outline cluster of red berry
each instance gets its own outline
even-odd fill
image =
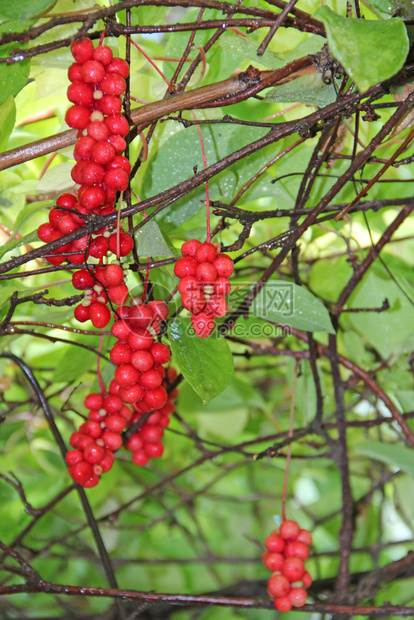
[[[132,452],[132,462],[138,466],[143,466],[147,464],[149,460],[159,458],[163,455],[164,447],[161,441],[164,433],[164,429],[167,428],[170,422],[170,416],[175,410],[173,399],[176,398],[178,392],[175,388],[169,395],[166,404],[160,408],[150,412],[149,408],[143,401],[132,405],[136,413],[132,419],[132,423],[137,422],[144,415],[149,413],[144,424],[128,438],[125,447]],[[178,374],[174,368],[169,367],[166,372],[166,376],[160,386],[167,390],[168,383],[171,384]]]
[[[139,405],[138,410],[142,413],[153,410],[158,410],[166,405],[168,398],[167,391],[162,384],[166,372],[163,365],[169,362],[171,353],[167,346],[153,339],[161,330],[160,323],[168,317],[168,307],[165,302],[158,300],[151,301],[147,304],[142,303],[142,299],[138,297],[133,299],[131,306],[124,305],[118,308],[116,320],[112,326],[111,333],[118,339],[110,353],[110,359],[117,366],[113,383],[113,388],[124,403]]]
[[[72,277],[72,283],[75,289],[84,291],[84,298],[80,304],[74,309],[74,316],[78,321],[83,322],[90,320],[95,327],[99,329],[106,327],[111,318],[111,313],[109,309],[106,305],[109,301],[116,305],[121,306],[126,303],[129,293],[128,288],[125,282],[125,276],[124,269],[119,264],[109,264],[103,267],[101,266],[90,266],[86,269],[82,269],[74,273]]]
[[[154,411],[143,402],[133,404],[134,411],[123,403],[119,395],[119,385],[114,379],[110,384],[108,393],[102,394],[96,393],[90,394],[85,398],[84,405],[89,410],[88,418],[70,438],[70,445],[74,448],[66,453],[66,460],[70,475],[77,483],[86,488],[96,487],[100,479],[100,475],[107,472],[112,468],[115,458],[114,454],[124,443],[123,432],[142,419],[145,414],[149,414],[137,430],[125,441],[125,447],[132,452],[132,462],[140,467],[146,465],[151,458],[160,458],[165,450],[161,442],[164,432],[170,421],[170,414],[174,412],[173,399],[178,395],[175,388],[167,398],[167,403]],[[177,374],[174,368],[169,368],[161,384],[164,390],[175,378]]]
[[[86,408],[89,409],[88,420],[80,426],[79,430],[73,433],[70,440],[70,444],[74,449],[67,452],[66,459],[71,477],[80,485],[89,488],[98,485],[100,475],[110,470],[114,461],[114,451],[120,448],[123,442],[121,433],[128,425],[133,415],[132,411],[124,405],[118,396],[111,394],[104,395],[97,393],[87,395],[84,403]]]
[[[306,604],[307,596],[306,590],[311,585],[312,581],[311,577],[305,569],[305,561],[309,556],[309,547],[312,543],[312,538],[309,530],[301,529],[295,521],[285,520],[281,524],[278,532],[274,532],[267,537],[265,541],[266,550],[262,557],[262,561],[268,570],[273,571],[268,583],[268,595],[274,599],[274,607],[281,612],[288,612],[294,607],[301,607]]]
[[[71,45],[72,54],[76,62],[69,67],[68,76],[71,83],[67,90],[68,100],[75,104],[69,108],[65,118],[68,125],[78,130],[78,137],[74,152],[76,163],[72,170],[72,178],[79,187],[76,192],[78,197],[65,193],[57,198],[56,207],[49,213],[49,222],[38,227],[38,237],[45,242],[51,242],[80,228],[85,223],[82,216],[93,214],[107,215],[114,212],[117,192],[127,189],[131,167],[128,159],[121,154],[126,148],[125,137],[129,130],[128,120],[121,114],[122,104],[121,96],[126,88],[125,78],[130,74],[128,64],[123,59],[114,58],[110,48],[103,45],[93,46],[91,39],[84,39]],[[101,260],[109,251],[118,256],[125,256],[131,251],[133,242],[130,236],[121,230],[117,234],[107,226],[94,233],[93,237],[88,235],[60,247],[46,259],[53,265],[62,264],[65,259],[74,264],[80,264],[90,256]]]
[[[202,243],[196,239],[192,239],[185,242],[181,248],[182,257],[176,262],[174,270],[175,275],[180,278],[178,289],[181,294],[182,305],[192,314],[191,321],[195,332],[198,337],[205,338],[209,336],[214,328],[214,319],[226,315],[228,308],[227,302],[225,298],[231,290],[231,285],[228,279],[234,270],[233,261],[228,255],[220,253],[220,245],[216,243]]]

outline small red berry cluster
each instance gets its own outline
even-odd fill
[[[204,338],[208,337],[214,329],[214,319],[226,315],[228,308],[227,302],[225,298],[231,290],[231,285],[228,279],[233,272],[234,268],[232,259],[228,255],[220,253],[220,245],[216,243],[202,243],[196,239],[192,239],[185,242],[181,248],[182,257],[176,263],[174,269],[175,275],[180,278],[178,289],[181,294],[182,305],[192,314],[191,322],[197,336]]]
[[[113,207],[117,192],[125,190],[128,186],[131,167],[129,160],[120,154],[126,149],[125,137],[129,131],[129,123],[121,113],[122,107],[121,95],[125,93],[126,85],[125,79],[129,76],[129,66],[125,60],[113,57],[111,49],[103,45],[94,46],[89,38],[71,44],[71,52],[76,62],[69,67],[68,76],[71,83],[67,91],[68,100],[75,104],[68,109],[65,118],[68,125],[78,131],[78,138],[74,151],[74,156],[77,162],[72,171],[72,179],[80,185],[78,193],[79,202],[87,211],[104,214]]]
[[[48,223],[42,224],[38,229],[38,237],[45,242],[51,242],[80,228],[84,223],[83,215],[97,214],[106,215],[114,212],[117,192],[127,189],[131,167],[127,158],[120,154],[126,149],[125,137],[129,130],[128,120],[121,114],[122,104],[121,96],[126,88],[125,78],[130,74],[128,64],[123,59],[114,58],[110,48],[103,45],[94,46],[89,38],[71,44],[72,55],[76,61],[69,67],[68,76],[71,83],[67,90],[68,100],[75,104],[68,109],[65,119],[68,125],[78,130],[78,137],[74,152],[76,163],[72,170],[72,178],[79,186],[76,197],[71,194],[63,194],[57,199],[56,208],[51,210]],[[121,230],[117,233],[105,226],[94,233],[93,237],[88,235],[58,248],[47,259],[51,264],[58,265],[63,263],[65,259],[74,264],[81,264],[88,256],[101,259],[110,251],[118,256],[125,256],[131,251],[133,243],[131,237]]]
[[[85,407],[89,409],[88,420],[80,426],[79,430],[73,433],[69,443],[75,449],[67,451],[66,460],[69,467],[69,474],[80,485],[87,488],[95,487],[98,483],[101,474],[110,470],[114,462],[114,452],[122,446],[123,441],[121,433],[128,425],[133,415],[132,411],[124,405],[118,396],[111,394],[102,395],[98,393],[88,394],[84,401]]]
[[[118,306],[122,306],[126,302],[129,295],[128,287],[125,282],[125,273],[123,268],[117,264],[110,264],[103,266],[88,266],[88,269],[82,269],[74,273],[72,277],[72,283],[75,289],[84,291],[84,298],[80,304],[74,309],[74,316],[78,321],[83,322],[90,320],[94,326],[99,329],[105,328],[111,318],[111,312],[106,305],[109,301]],[[129,268],[125,265],[125,271]]]
[[[107,472],[112,468],[115,458],[114,453],[125,443],[126,449],[132,452],[132,462],[140,467],[146,465],[151,458],[156,459],[163,455],[164,447],[161,441],[165,429],[170,423],[170,414],[174,412],[173,400],[177,395],[176,389],[169,394],[166,403],[160,408],[153,410],[142,402],[133,405],[134,411],[123,402],[119,395],[119,386],[115,379],[110,384],[108,393],[103,394],[95,393],[90,394],[85,398],[84,405],[89,411],[87,420],[72,435],[69,442],[73,449],[67,452],[66,459],[70,475],[77,483],[86,488],[97,486],[102,474]],[[171,366],[167,371],[166,377],[162,382],[162,387],[166,390],[168,385],[174,380],[177,374]],[[139,428],[126,439],[121,434],[139,422]]]
[[[301,529],[295,521],[285,519],[280,526],[279,533],[275,531],[266,538],[265,542],[266,550],[262,557],[262,561],[268,570],[273,571],[268,583],[268,595],[274,599],[274,607],[281,612],[288,612],[294,607],[301,607],[306,604],[307,596],[306,589],[310,587],[312,580],[309,574],[305,569],[305,561],[309,556],[309,547],[312,543],[312,538],[309,530]]]
[[[159,458],[163,455],[164,447],[161,441],[164,433],[164,429],[167,428],[170,422],[170,416],[175,410],[173,400],[177,395],[178,391],[175,388],[169,395],[165,405],[151,412],[148,406],[143,402],[134,404],[133,407],[136,412],[132,420],[133,424],[142,419],[142,416],[147,416],[144,423],[128,439],[125,444],[126,449],[132,452],[132,460],[135,465],[140,466],[146,465],[150,459],[154,459]],[[165,380],[164,378],[160,386],[166,389],[168,384],[172,382],[178,374],[174,368],[168,367]]]
[[[118,308],[116,320],[112,326],[111,333],[118,339],[110,353],[110,359],[117,366],[113,383],[113,388],[124,403],[136,405],[138,411],[143,413],[153,410],[158,410],[166,405],[168,398],[167,391],[162,384],[166,373],[163,365],[169,362],[171,354],[167,346],[153,339],[161,330],[160,323],[168,317],[168,307],[165,302],[158,300],[151,301],[147,304],[142,303],[141,298],[137,297],[130,306],[125,305]]]

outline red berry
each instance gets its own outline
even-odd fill
[[[90,120],[90,116],[91,112],[87,107],[79,105],[72,105],[67,111],[65,116],[65,120],[67,124],[71,127],[75,129],[82,130],[86,128]]]
[[[83,81],[73,81],[69,86],[67,90],[67,97],[70,102],[81,105],[86,107],[91,106],[94,102],[93,93],[93,89],[87,84]]]
[[[278,611],[283,612],[287,612],[291,611],[292,607],[289,596],[285,596],[277,598],[274,601],[274,606]]]
[[[152,390],[154,390],[160,386],[162,382],[162,379],[159,373],[154,368],[149,370],[142,373],[139,377],[139,383],[145,388]]]
[[[98,106],[102,113],[107,115],[118,114],[122,111],[122,102],[119,96],[105,95],[98,101]],[[121,151],[125,149],[121,149]]]
[[[92,421],[87,421],[80,426],[79,431],[95,439],[99,438],[100,437],[102,433],[102,429],[99,423]]]
[[[104,65],[106,65],[110,64],[113,58],[113,54],[111,49],[107,46],[103,45],[99,45],[94,49],[93,56],[94,60],[98,61]]]
[[[87,160],[91,159],[91,155],[92,149],[95,145],[96,141],[88,135],[84,136],[82,135],[77,141],[76,146],[75,144],[74,154],[77,161],[82,160]]]
[[[145,466],[151,458],[143,451],[145,450],[139,450],[132,453],[132,460],[135,465],[140,466]]]
[[[139,371],[144,372],[149,370],[153,367],[154,363],[154,359],[151,353],[152,349],[154,345],[152,345],[150,351],[144,350],[138,350],[134,352],[131,356],[130,363]]]
[[[228,305],[226,300],[221,296],[216,295],[212,295],[207,303],[206,310],[207,313],[211,314],[215,317],[224,317],[227,313],[228,309]]]
[[[290,557],[286,559],[282,568],[282,573],[289,581],[294,582],[299,581],[303,576],[305,571],[304,564],[303,560],[297,557]]]
[[[82,70],[81,72],[82,65],[78,63],[74,63],[69,66],[68,73],[68,77],[71,82],[78,81],[82,81]]]
[[[164,387],[161,386],[154,389],[147,389],[143,397],[144,403],[148,405],[152,409],[158,409],[164,406],[168,400],[168,396],[166,391]]]
[[[122,432],[126,428],[127,424],[125,418],[121,415],[114,414],[106,417],[105,420],[106,428],[111,431],[118,433]]]
[[[102,329],[109,323],[111,317],[111,313],[107,306],[100,302],[93,302],[89,308],[90,319],[95,328]]]
[[[212,332],[214,328],[214,320],[211,316],[204,313],[199,314],[191,317],[191,323],[196,335],[201,338],[207,338]]]
[[[178,260],[175,264],[174,269],[174,273],[177,277],[181,278],[185,276],[195,276],[197,267],[197,262],[194,258],[190,257],[183,257]]]
[[[83,433],[77,431],[73,433],[72,434],[70,438],[69,443],[73,448],[77,448],[80,440],[83,436]]]
[[[162,456],[164,451],[164,447],[162,443],[158,442],[154,442],[156,443],[145,443],[144,446],[144,451],[150,459],[151,458],[156,459],[161,457]]]
[[[108,139],[108,140],[112,145],[117,153],[122,153],[126,148],[126,143],[125,139],[120,136],[115,134],[111,134]]]
[[[214,287],[214,293],[217,295],[226,296],[230,293],[231,289],[231,285],[230,281],[226,278],[219,275],[213,285]]]
[[[83,460],[75,464],[69,468],[69,473],[74,480],[79,484],[83,486],[86,481],[93,475],[93,469],[91,464]]]
[[[54,228],[48,223],[44,223],[39,226],[37,230],[37,234],[40,240],[45,242],[49,242],[54,231]]]
[[[144,394],[144,390],[138,383],[127,388],[121,388],[119,393],[124,403],[135,403],[139,402],[142,398]]]
[[[195,252],[194,257],[199,263],[208,262],[212,263],[216,259],[217,253],[217,249],[213,244],[209,243],[201,243],[197,248]]]
[[[284,562],[284,558],[282,554],[267,551],[262,554],[262,560],[264,564],[267,569],[273,572],[280,571]]]
[[[127,78],[129,74],[129,66],[126,61],[122,59],[117,57],[112,60],[112,61],[106,69],[108,73],[116,73],[120,75],[125,78]]]
[[[289,592],[291,588],[291,585],[288,579],[282,575],[275,574],[277,575],[272,575],[268,581],[267,590],[270,597],[273,598],[286,596]]]
[[[104,281],[107,286],[113,286],[120,285],[123,281],[124,274],[122,269],[119,265],[115,264],[105,266],[103,270],[103,275]]]
[[[202,285],[195,276],[184,276],[180,281],[178,285],[178,290],[182,295],[188,291],[202,291]]]
[[[85,322],[90,319],[89,307],[86,307],[81,304],[80,304],[75,308],[74,313],[74,318],[80,322]]]
[[[167,428],[170,422],[170,418],[167,414],[167,416],[162,416],[160,422],[159,421],[159,426],[162,428]]]
[[[128,255],[131,251],[133,247],[134,243],[132,237],[126,233],[121,232],[119,236],[119,255],[124,256]],[[109,241],[109,249],[113,254],[118,255],[118,247],[117,234],[115,233],[110,236]]]
[[[142,349],[149,350],[153,343],[153,336],[147,330],[143,329],[136,329],[135,331],[130,333],[127,340],[128,344],[133,351],[142,350]]]
[[[265,545],[268,550],[272,552],[282,553],[284,551],[286,544],[285,542],[277,533],[273,532],[265,540]]]
[[[157,443],[162,439],[164,432],[159,426],[153,425],[146,423],[140,429],[140,435],[142,439],[145,443]]]
[[[131,332],[131,329],[124,320],[120,320],[122,321],[117,321],[112,325],[111,330],[111,334],[117,338],[121,340],[126,340]]]
[[[289,594],[289,599],[293,607],[301,607],[305,605],[306,603],[307,597],[307,593],[305,589],[301,588],[292,588]]]
[[[299,533],[296,538],[296,541],[299,541],[309,546],[312,544],[312,537],[309,531],[305,529],[301,529]]]
[[[65,459],[68,466],[71,466],[83,460],[83,452],[79,450],[75,449],[71,450],[69,450],[66,454]]]
[[[93,57],[94,49],[93,43],[90,39],[86,38],[80,41],[76,41],[72,42],[70,47],[72,55],[77,63],[81,63],[82,64],[89,60]]]
[[[109,131],[107,127],[103,121],[96,120],[91,122],[86,126],[88,135],[92,138],[97,142],[106,141],[109,135]]]
[[[93,465],[98,464],[101,462],[105,455],[105,450],[100,446],[95,443],[91,443],[85,448],[84,453],[84,459]]]
[[[286,520],[281,523],[279,530],[280,537],[287,541],[291,540],[295,540],[299,534],[300,530],[299,526],[295,521],[291,520]]]
[[[107,73],[103,79],[100,84],[100,90],[106,95],[114,95],[118,96],[124,93],[126,88],[126,83],[124,78],[120,75],[116,73]],[[106,71],[109,72],[111,67],[112,63],[106,67]]]
[[[302,581],[303,587],[307,589],[308,588],[310,587],[312,583],[312,579],[310,575],[306,570],[304,574],[302,577]]]
[[[111,469],[113,465],[114,461],[114,456],[113,454],[109,449],[105,450],[105,455],[101,462],[99,464],[102,470],[102,473],[105,473]]]
[[[93,393],[88,395],[87,395],[84,401],[84,404],[87,409],[94,410],[98,410],[102,408],[103,406],[104,399],[102,395],[102,394],[97,393]]]
[[[109,430],[105,430],[102,435],[102,439],[106,448],[112,451],[118,450],[122,445],[123,441],[120,434]]]
[[[217,276],[217,271],[213,264],[208,262],[203,262],[198,264],[195,274],[199,281],[206,283],[212,283],[216,280]]]
[[[109,142],[105,141],[94,142],[90,151],[90,155],[91,159],[99,164],[107,165],[114,160],[115,154],[115,150],[113,146]],[[84,137],[91,139],[89,135]]]
[[[131,307],[129,314],[129,319],[130,323],[134,329],[137,328],[145,329],[153,322],[154,318],[154,313],[152,309],[148,306],[144,304],[136,304]]]
[[[82,64],[82,74],[83,80],[87,83],[94,83],[101,82],[104,78],[106,74],[104,66],[99,61],[91,59]]]
[[[165,345],[161,343],[156,342],[150,347],[150,352],[156,364],[165,364],[169,362],[171,355],[169,348]]]
[[[112,414],[117,413],[122,409],[123,405],[122,401],[120,397],[116,395],[110,395],[105,397],[103,403],[103,407],[107,412],[108,414]]]
[[[102,182],[105,174],[105,169],[100,164],[90,161],[85,164],[82,167],[80,175],[83,184],[89,185],[93,185],[98,184]]]
[[[110,134],[116,134],[120,135],[124,137],[128,134],[129,130],[129,124],[126,118],[121,114],[114,114],[110,116],[107,116],[104,121],[108,129]]]
[[[161,300],[151,300],[148,305],[152,310],[155,316],[156,316],[158,320],[164,320],[168,317],[169,311],[168,305],[163,301]]]
[[[128,388],[137,383],[140,376],[139,372],[130,364],[125,364],[117,367],[114,374],[115,379],[121,388]]]
[[[206,305],[206,300],[201,290],[199,288],[194,290],[189,290],[183,293],[181,300],[183,306],[190,312],[195,315],[200,314],[205,309]]]
[[[284,554],[286,558],[291,557],[297,557],[305,561],[309,556],[309,547],[304,543],[296,540],[292,542],[288,543],[285,549]]]
[[[158,410],[157,412],[152,413],[147,420],[147,424],[150,425],[158,426],[160,421],[162,417]]]
[[[142,450],[144,443],[140,436],[139,432],[136,432],[128,439],[125,445],[125,447],[129,450],[133,452],[138,452],[136,451]]]
[[[181,249],[181,253],[183,257],[185,256],[189,256],[194,257],[194,255],[197,249],[201,244],[202,243],[198,240],[196,239],[192,239],[187,241],[182,245]]]
[[[231,258],[225,254],[220,254],[214,261],[214,265],[216,269],[219,276],[229,278],[227,277],[231,276],[234,270],[234,266],[233,262]]]
[[[91,210],[95,209],[101,206],[104,202],[105,198],[105,194],[104,190],[100,187],[96,186],[89,187],[85,185],[79,189],[79,201],[86,209]]]
[[[124,283],[114,286],[109,286],[107,290],[108,296],[111,301],[116,305],[123,305],[127,301],[129,294],[128,286]]]
[[[127,364],[131,363],[132,350],[130,348],[126,343],[119,342],[115,343],[115,344],[110,352],[110,358],[113,363],[117,365]]]
[[[94,473],[93,473],[91,477],[82,485],[85,488],[91,488],[95,486],[99,483],[99,476]]]
[[[105,174],[104,181],[107,186],[115,189],[119,191],[124,191],[128,187],[129,179],[129,175],[122,167],[118,167],[107,170]]]

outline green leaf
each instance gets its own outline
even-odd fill
[[[313,332],[322,332],[335,333],[331,321],[328,311],[321,301],[306,289],[290,282],[275,280],[270,280],[263,287],[251,305],[250,314],[261,319],[278,323],[282,325]],[[229,294],[229,304],[232,309],[236,309],[238,305],[246,295],[250,287],[243,287]]]
[[[17,0],[2,0],[0,8],[0,18],[10,20],[23,20],[32,18],[45,10],[49,6],[55,3],[51,0]]]
[[[22,245],[30,243],[34,241],[38,241],[37,231],[33,231],[25,235],[18,239],[14,239],[0,247],[0,259],[7,253]]]
[[[215,331],[210,337],[204,339],[198,338],[194,333],[189,319],[176,319],[169,327],[169,332],[172,354],[186,380],[205,403],[221,393],[229,384],[233,374],[233,357],[226,340]]]
[[[64,162],[48,169],[38,183],[37,188],[37,193],[46,193],[54,191],[64,191],[74,187],[74,182],[71,176],[71,171],[74,165],[73,162]]]
[[[137,244],[138,255],[142,257],[170,257],[174,256],[165,239],[158,225],[154,220],[150,220],[141,228],[136,231],[135,237]]]
[[[406,28],[403,21],[398,18],[378,21],[343,17],[331,10],[327,5],[317,10],[314,15],[324,23],[330,50],[335,58],[340,62],[348,74],[355,82],[360,92],[364,92],[370,87],[395,75],[403,66],[409,50],[409,42]]]
[[[402,291],[406,293],[410,299],[414,301],[414,289],[406,279],[402,277],[395,276],[395,282],[382,267],[368,273],[351,297],[348,307],[353,308],[380,308],[386,298],[391,306],[388,310],[380,313],[369,312],[353,313],[349,315],[349,320],[366,341],[370,343],[384,358],[400,350],[411,351],[414,345],[414,309],[412,304]]]
[[[92,352],[80,347],[72,346],[68,347],[65,347],[63,354],[57,363],[53,374],[52,381],[56,383],[62,382],[69,383],[79,378],[90,369],[93,368],[96,362],[96,355]]]
[[[405,446],[400,443],[396,444],[388,444],[380,442],[366,442],[355,445],[354,453],[371,458],[390,465],[403,471],[413,477],[414,477],[414,468],[413,449]]]
[[[0,152],[6,150],[9,138],[13,130],[15,122],[16,116],[16,110],[14,98],[11,94],[4,103],[0,107]]]

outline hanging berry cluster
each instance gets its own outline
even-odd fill
[[[227,302],[225,298],[231,290],[231,285],[228,279],[233,272],[234,268],[232,259],[228,255],[220,253],[220,245],[216,243],[202,243],[196,239],[192,239],[185,242],[181,248],[182,257],[175,263],[174,272],[180,280],[178,289],[181,294],[182,305],[192,314],[191,322],[197,336],[203,338],[209,337],[214,328],[214,319],[225,316],[228,310]]]
[[[83,215],[107,215],[115,212],[116,193],[127,189],[131,167],[128,159],[121,154],[126,148],[125,137],[129,130],[129,123],[121,113],[123,95],[126,85],[125,79],[129,73],[128,64],[122,59],[114,57],[110,48],[103,45],[93,46],[91,39],[84,39],[71,45],[71,52],[76,62],[69,67],[68,76],[71,83],[67,91],[68,99],[74,104],[68,109],[65,119],[69,126],[79,131],[74,151],[75,165],[72,170],[72,178],[77,185],[76,196],[66,193],[57,198],[56,207],[50,211],[49,222],[38,227],[38,237],[45,242],[51,242],[80,228],[84,223]],[[66,259],[73,264],[83,263],[89,256],[100,260],[110,252],[118,256],[125,256],[132,250],[133,240],[122,230],[116,232],[107,226],[93,233],[57,248],[47,259],[51,264],[60,265]]]
[[[165,449],[161,441],[164,431],[170,421],[170,414],[174,412],[173,400],[177,394],[177,390],[173,390],[162,407],[153,410],[143,402],[133,405],[134,411],[123,403],[119,395],[119,385],[114,379],[110,384],[108,393],[102,394],[96,393],[90,394],[85,398],[84,405],[89,410],[88,419],[72,435],[69,443],[74,449],[67,451],[66,460],[70,475],[77,483],[86,488],[97,486],[102,474],[107,472],[112,468],[115,458],[114,453],[121,448],[124,442],[123,432],[138,422],[142,422],[144,412],[149,413],[145,421],[139,427],[125,442],[126,449],[132,452],[132,462],[140,467],[146,465],[150,459],[161,458]],[[160,383],[166,394],[167,384],[174,380],[177,371],[170,367],[165,379]],[[164,376],[166,370],[161,366]],[[161,343],[153,343],[165,347]]]
[[[284,520],[280,526],[279,531],[275,531],[265,539],[266,550],[262,556],[262,560],[267,569],[273,572],[268,582],[268,595],[274,599],[274,607],[281,612],[288,612],[294,607],[301,607],[306,604],[307,596],[306,589],[310,587],[312,580],[309,574],[305,569],[305,561],[309,556],[309,547],[312,543],[312,538],[309,530],[301,529],[294,520]]]

